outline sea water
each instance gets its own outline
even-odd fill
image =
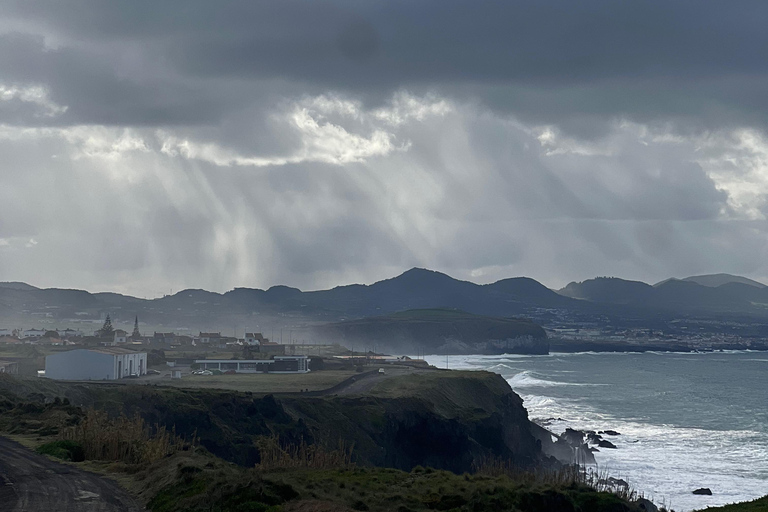
[[[492,371],[500,374],[523,399],[530,418],[559,434],[567,427],[583,430],[616,430],[620,436],[602,436],[618,446],[616,450],[603,448],[595,454],[599,472],[625,479],[636,490],[656,503],[681,512],[754,499],[768,494],[768,352],[733,351],[705,353],[600,353],[552,354],[544,356],[426,356],[428,363],[443,368]],[[713,496],[693,495],[691,491],[701,487],[711,488]]]

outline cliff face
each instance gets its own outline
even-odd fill
[[[121,386],[66,384],[37,389],[35,380],[30,380],[28,386],[11,386],[17,398],[38,401],[55,396],[68,397],[74,405],[104,409],[113,414],[139,414],[150,424],[164,425],[189,438],[196,435],[201,445],[217,456],[244,466],[251,466],[261,459],[256,441],[261,436],[277,436],[283,444],[318,443],[334,449],[342,441],[353,448],[353,460],[360,464],[409,470],[420,465],[462,473],[471,471],[486,460],[509,461],[516,466],[530,468],[546,462],[531,432],[531,426],[521,400],[499,375],[483,372],[435,371],[388,379],[363,396],[329,397],[311,397],[298,395],[262,396],[224,391],[189,390],[144,386]],[[3,387],[0,381],[0,399],[3,395]]]

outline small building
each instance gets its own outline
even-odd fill
[[[24,330],[22,334],[23,338],[40,338],[44,336],[46,332],[45,330],[41,329],[27,329],[29,330]]]
[[[147,366],[147,353],[134,351],[119,347],[101,347],[90,349],[79,349],[52,354],[46,357],[45,374],[47,378],[59,380],[114,380],[132,376],[146,375]]]
[[[0,360],[0,374],[9,374],[14,375],[18,374],[18,362]]]
[[[221,332],[213,333],[208,333],[200,332],[198,338],[200,343],[207,344],[213,344],[217,345],[220,344],[221,338]]]
[[[244,343],[248,345],[258,345],[269,340],[264,337],[261,333],[245,333]]]
[[[117,344],[123,344],[127,342],[128,340],[128,334],[125,330],[119,329],[114,331],[114,343]]]
[[[305,373],[309,372],[308,360],[307,356],[301,355],[299,356],[277,356],[272,359],[266,360],[200,360],[194,361],[199,365],[200,369],[207,370],[219,370],[223,372],[232,371],[239,373]]]
[[[152,343],[166,343],[170,344],[174,343],[176,337],[175,333],[171,332],[164,333],[162,332],[154,332],[152,339]]]
[[[15,337],[15,333],[13,329],[0,329],[0,337]]]
[[[64,339],[75,338],[83,337],[82,331],[67,328],[67,329],[57,331],[60,338]]]

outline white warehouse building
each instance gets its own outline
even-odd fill
[[[124,378],[133,375],[145,375],[147,371],[147,352],[134,352],[134,351],[116,347],[102,347],[90,349],[79,349],[53,354],[46,356],[45,377],[58,380],[112,380]]]

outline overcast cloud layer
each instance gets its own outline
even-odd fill
[[[428,267],[480,283],[525,274],[553,287],[603,274],[654,282],[672,276],[728,272],[768,281],[768,5],[762,0],[721,2],[699,0],[625,2],[607,1],[294,1],[265,2],[41,0],[6,0],[0,3],[0,280],[23,280],[39,286],[73,287],[153,296],[188,287],[218,290],[287,284],[307,289],[384,279],[413,266]]]

